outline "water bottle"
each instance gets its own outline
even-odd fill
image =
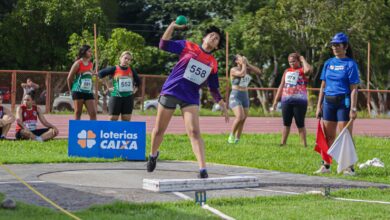
[[[347,95],[346,94],[345,100],[345,104],[346,108],[349,108],[350,106],[350,97]]]

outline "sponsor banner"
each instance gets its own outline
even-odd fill
[[[97,121],[75,120],[69,120],[69,127],[68,150],[68,156],[88,157],[111,158],[121,158],[129,160],[145,160],[146,134],[146,122],[134,122],[112,121]]]

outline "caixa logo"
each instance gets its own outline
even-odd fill
[[[81,148],[89,148],[89,149],[93,147],[96,143],[96,135],[93,131],[89,130],[88,131],[84,130],[83,130],[79,132],[77,136],[78,137],[78,141],[77,142]]]
[[[100,144],[100,148],[103,149],[107,149],[128,150],[137,150],[138,148],[137,141],[138,137],[138,133],[132,133],[125,130],[121,132],[112,132],[114,131],[105,132],[101,130],[99,136],[100,134],[100,140],[101,140]]]
[[[78,140],[77,142],[81,148],[85,149],[86,148],[90,149],[95,146],[97,142],[99,142],[100,148],[105,150],[109,149],[126,150],[137,150],[138,148],[136,140],[138,139],[137,133],[129,133],[125,131],[121,133],[113,132],[112,131],[108,132],[101,131],[99,132],[100,136],[100,141],[96,141],[96,134],[91,130],[83,130],[78,133]]]

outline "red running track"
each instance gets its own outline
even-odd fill
[[[357,135],[375,136],[384,137],[390,137],[390,119],[357,119],[354,124],[354,134]],[[280,133],[282,128],[282,118],[253,117],[249,117],[246,122],[244,129],[244,133]],[[223,117],[210,117],[202,116],[200,119],[201,132],[211,134],[226,134],[230,132],[230,129],[233,122],[234,118],[230,116],[230,122],[226,124]],[[48,121],[58,127],[60,133],[58,138],[68,138],[68,121],[73,119],[73,115],[52,115],[45,115]],[[167,130],[167,133],[174,134],[182,134],[186,133],[182,117],[176,116],[172,118]],[[132,119],[134,121],[146,121],[147,133],[151,132],[155,123],[155,116],[150,116],[134,115]],[[307,118],[306,123],[307,133],[315,133],[317,128],[317,119],[313,118]],[[14,122],[8,135],[9,138],[14,138],[15,132],[15,124]],[[109,116],[105,115],[98,115],[98,120],[108,120]],[[294,123],[291,130],[292,133],[298,133]],[[83,115],[82,118],[87,119],[88,115]]]

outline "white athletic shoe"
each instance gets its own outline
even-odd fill
[[[347,169],[343,171],[343,175],[348,176],[355,176],[355,172],[350,168],[347,168]]]
[[[323,165],[319,168],[321,169],[319,169],[312,174],[321,174],[330,173],[330,169],[328,169]]]

